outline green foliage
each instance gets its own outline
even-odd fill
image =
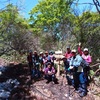
[[[49,43],[48,41],[47,43],[48,39],[47,35],[44,35],[47,37],[44,37],[44,36],[40,38],[42,47],[49,48],[45,45],[50,45],[53,43],[52,40],[55,40],[56,45],[58,41],[58,46],[61,48],[63,48],[62,46],[66,45],[66,43],[71,42],[71,45],[75,44],[75,40],[76,38],[76,43],[81,42],[83,45],[83,47],[89,47],[89,48],[92,53],[92,55],[96,57],[100,53],[99,48],[99,41],[100,41],[99,37],[100,31],[99,33],[100,27],[100,17],[98,13],[94,13],[89,11],[85,11],[81,14],[77,15],[73,14],[71,6],[73,4],[73,0],[40,0],[38,5],[35,6],[30,12],[30,17],[31,27],[33,31],[33,33],[40,35],[40,36],[48,33],[49,39]],[[97,44],[97,48],[95,44],[95,42]],[[94,40],[92,40],[93,38],[94,36]],[[96,49],[98,50],[96,53]],[[60,49],[59,48],[55,48],[58,49]],[[54,38],[52,39],[49,38]],[[73,42],[74,40],[74,44]],[[63,45],[60,45],[61,44]],[[53,45],[52,46],[53,48]]]
[[[12,6],[14,5],[10,4],[4,9],[0,11],[0,55],[4,54],[5,53],[10,54],[7,52],[15,50],[17,53],[21,53],[24,51],[31,49],[38,50],[42,50],[59,49],[61,48],[62,50],[65,45],[65,48],[68,42],[68,45],[70,41],[71,47],[75,47],[76,43],[81,42],[83,45],[83,47],[89,47],[90,50],[93,56],[93,57],[98,58],[100,53],[100,15],[97,13],[96,13],[89,11],[85,11],[81,14],[77,15],[78,14],[73,13],[72,5],[74,0],[39,0],[39,2],[30,12],[30,18],[28,21],[21,16],[20,15],[17,6]]]
[[[65,41],[68,36],[67,34],[69,34],[71,29],[71,27],[70,27],[72,22],[73,16],[74,15],[70,12],[72,11],[71,9],[71,5],[73,1],[74,0],[40,0],[38,4],[31,10],[29,14],[30,14],[30,18],[29,20],[31,24],[30,25],[32,30],[34,34],[42,36],[43,35],[45,36],[41,37],[40,38],[41,42],[42,40],[41,44],[43,48],[44,49],[48,49],[47,44],[48,44],[50,48],[51,46],[53,49],[54,45],[52,44],[57,45],[57,41],[59,45],[60,41],[65,42]],[[49,38],[49,42],[47,43],[46,41],[48,41],[48,37],[43,37],[48,35],[45,34],[48,34]],[[55,47],[57,49],[61,47]]]
[[[100,27],[99,20],[100,22],[100,17],[98,13],[95,13],[87,11],[88,12],[83,12],[82,15],[78,16],[75,17],[73,29],[73,35],[74,33],[76,37],[78,42],[79,42],[79,41],[83,43],[83,44],[86,43],[90,35],[94,34],[95,33],[99,32]]]
[[[32,24],[33,32],[40,33],[45,30],[49,32],[54,36],[57,36],[57,32],[58,33],[62,30],[59,30],[59,28],[62,21],[63,23],[63,19],[64,21],[68,18],[70,17],[67,17],[71,15],[71,11],[69,1],[67,0],[68,1],[64,0],[40,0],[38,5],[31,10],[30,13],[30,21]]]
[[[94,71],[92,70],[90,70],[90,75],[93,76],[94,75]]]
[[[77,43],[78,42],[81,42],[83,45],[83,47],[88,47],[93,57],[93,59],[94,59],[96,60],[99,56],[100,58],[100,15],[97,13],[92,12],[88,11],[87,11],[85,12],[84,12],[80,15],[79,16],[75,16],[74,20],[72,21],[74,22],[73,25],[73,29],[72,34],[74,34],[76,38]]]
[[[29,26],[28,21],[23,18],[19,15],[18,9],[17,7],[12,5],[13,4],[9,4],[5,9],[0,11],[0,55],[5,54],[3,53],[7,53],[12,50],[15,50],[20,53],[23,49],[24,50],[28,49],[27,45],[29,40],[26,40],[29,38],[29,34],[28,36],[29,32],[28,30]]]

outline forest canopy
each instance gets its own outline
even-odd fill
[[[100,54],[100,21],[99,4],[100,4],[98,0],[93,0],[95,5],[97,9],[97,12],[94,12],[89,9],[83,9],[82,13],[79,13],[79,9],[74,9],[79,5],[78,1],[80,0],[39,0],[37,5],[30,10],[29,14],[30,18],[28,19],[25,18],[20,14],[18,6],[11,3],[7,3],[9,4],[3,9],[0,9],[0,55],[10,55],[13,53],[11,52],[16,52],[19,54],[24,53],[30,50],[44,51],[45,50],[55,50],[60,49],[64,51],[67,45],[71,45],[71,48],[77,48],[77,44],[80,42],[82,43],[83,47],[88,47],[94,59],[95,59],[99,58]]]

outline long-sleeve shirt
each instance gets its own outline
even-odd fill
[[[30,63],[32,63],[32,55],[31,54],[27,56],[27,61]]]
[[[82,57],[89,65],[92,61],[92,59],[90,55],[86,55],[82,54]]]
[[[53,66],[51,69],[47,67],[47,69],[46,67],[44,71],[46,75],[47,73],[48,75],[48,71],[49,71],[53,74],[55,74],[55,68]]]
[[[69,65],[72,66],[79,67],[82,61],[82,57],[79,55],[78,54],[75,58],[73,57],[71,58],[70,63]]]
[[[80,66],[83,59],[82,58],[80,55],[78,55],[74,58],[73,56],[71,59],[69,65],[72,66],[77,67],[78,68],[77,72],[83,72],[83,68]]]
[[[78,54],[82,55],[83,53],[83,52],[80,46],[78,46]]]
[[[70,53],[66,52],[64,56],[65,56],[66,59],[70,59],[72,56],[71,51]]]
[[[90,54],[86,55],[84,53],[81,49],[80,45],[78,48],[78,52],[87,63],[90,64],[92,61],[92,56],[91,58]]]

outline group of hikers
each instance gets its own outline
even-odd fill
[[[54,56],[52,51],[48,52],[47,50],[45,53],[41,52],[38,54],[37,51],[31,52],[33,51],[29,51],[29,53],[27,57],[28,62],[30,70],[30,75],[31,73],[32,78],[41,78],[43,74],[43,77],[48,80],[47,81],[46,83],[48,83],[52,81],[56,84],[58,84],[58,79],[57,81],[56,75],[57,71],[55,67],[54,60],[62,60],[64,64],[64,69],[66,74],[66,78],[68,83],[68,85],[72,85],[75,89],[78,94],[82,97],[86,95],[87,95],[87,86],[89,85],[89,81],[88,77],[90,68],[89,66],[92,61],[92,59],[89,53],[89,52],[88,48],[84,48],[82,51],[82,47],[81,43],[79,43],[78,48],[78,50],[73,49],[72,51],[70,48],[70,46],[67,46],[66,49],[66,53],[63,55],[64,57],[60,59],[58,59]]]

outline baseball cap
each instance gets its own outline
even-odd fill
[[[84,51],[88,51],[88,48],[84,48],[83,52]]]
[[[48,54],[48,51],[45,51],[45,54]]]
[[[70,52],[76,53],[76,50],[74,49]]]
[[[40,52],[40,54],[43,54],[43,52]]]

